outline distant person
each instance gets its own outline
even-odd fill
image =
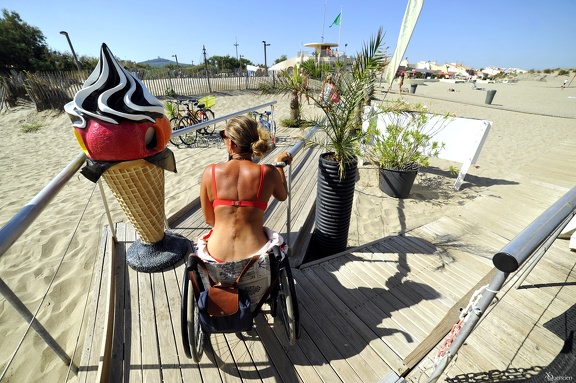
[[[325,80],[325,82],[322,88],[322,91],[320,96],[321,102],[324,107],[328,107],[330,105],[333,94],[336,90],[335,85],[332,74],[328,74]]]
[[[560,87],[562,88],[566,88],[568,81],[566,78],[563,82],[562,86]]]
[[[402,93],[402,89],[404,81],[404,80],[405,75],[403,71],[400,75],[399,86],[399,92]]]

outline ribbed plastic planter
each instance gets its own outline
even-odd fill
[[[315,227],[313,235],[313,254],[308,254],[313,258],[317,259],[346,250],[352,208],[357,170],[357,162],[348,163],[343,179],[340,179],[337,162],[325,159],[330,153],[320,155],[319,165],[315,219]]]
[[[404,198],[409,195],[418,172],[417,170],[407,170],[403,171],[381,168],[379,173],[379,186],[382,191],[388,195],[395,198]]]

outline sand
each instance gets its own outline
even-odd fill
[[[526,162],[537,160],[542,148],[567,140],[576,141],[576,85],[567,89],[559,88],[564,78],[550,78],[545,82],[525,80],[514,84],[477,84],[481,87],[498,90],[491,106],[483,104],[486,92],[472,89],[471,84],[429,83],[418,86],[415,94],[397,93],[397,83],[387,97],[404,97],[407,101],[425,103],[435,112],[451,112],[458,116],[490,120],[494,124],[476,165],[471,168],[461,191],[453,191],[454,179],[441,174],[421,173],[409,198],[398,200],[385,196],[376,185],[357,183],[348,245],[354,246],[419,226],[462,208],[470,201],[488,193],[498,194],[497,188],[490,188],[492,179],[507,179],[511,169],[520,169]],[[36,311],[46,290],[52,285],[38,316],[39,320],[66,351],[71,354],[77,342],[83,343],[84,336],[80,329],[100,235],[107,222],[98,188],[80,175],[76,175],[28,230],[0,259],[0,276],[32,312]],[[46,184],[81,152],[73,136],[68,118],[64,113],[50,112],[37,113],[31,104],[0,112],[0,226],[4,224],[41,190]],[[8,373],[11,382],[61,380],[67,369],[32,331],[25,339]],[[288,98],[275,96],[263,96],[253,92],[233,92],[217,95],[217,104],[213,109],[219,116],[277,99],[276,122],[289,116]],[[0,351],[0,371],[18,345],[27,325],[9,304],[0,298],[0,336],[2,340]],[[186,165],[193,151],[174,149],[179,167],[178,175],[166,174],[167,214],[173,212],[190,201],[186,179],[197,180],[198,175],[186,175]],[[117,203],[109,201],[114,222],[126,220]],[[22,133],[19,128],[25,123],[39,122],[42,128],[34,133]],[[445,171],[450,164],[445,161],[433,160],[432,165]],[[312,107],[304,105],[304,113],[313,113]],[[82,347],[73,358],[78,363]],[[380,87],[377,98],[382,99],[383,93]],[[58,274],[52,283],[52,278],[58,268]]]

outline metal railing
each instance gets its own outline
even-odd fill
[[[29,202],[10,219],[0,230],[0,258],[17,241],[68,182],[82,167],[86,159],[86,155],[82,152],[71,162]],[[29,328],[34,329],[46,343],[71,370],[76,373],[78,369],[67,354],[34,315],[2,279],[0,277],[0,292],[7,301],[29,325]],[[269,107],[273,110],[273,106],[278,101],[272,101],[217,118],[173,132],[174,136],[195,131],[204,127],[226,121],[230,118],[250,112]],[[102,186],[100,188],[111,231],[113,229],[109,211]]]
[[[480,319],[503,286],[510,274],[520,268],[529,260],[533,261],[521,277],[521,281],[533,268],[552,244],[560,232],[576,214],[576,187],[574,187],[546,210],[493,257],[493,263],[498,270],[481,296],[477,304],[472,307],[460,331],[453,341],[446,354],[440,359],[428,381],[430,383],[435,383],[439,378],[473,330]]]

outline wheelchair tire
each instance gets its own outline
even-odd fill
[[[285,258],[282,262],[279,271],[279,289],[277,297],[278,302],[277,306],[281,315],[289,342],[290,345],[295,345],[300,335],[300,325],[298,305],[294,283],[288,260]]]
[[[181,329],[184,352],[188,358],[192,358],[197,363],[199,363],[203,353],[204,345],[207,336],[202,329],[198,317],[199,314],[192,284],[189,279],[188,272],[193,268],[186,266],[184,273],[182,287],[181,327]],[[201,280],[198,272],[194,270],[197,280]]]

